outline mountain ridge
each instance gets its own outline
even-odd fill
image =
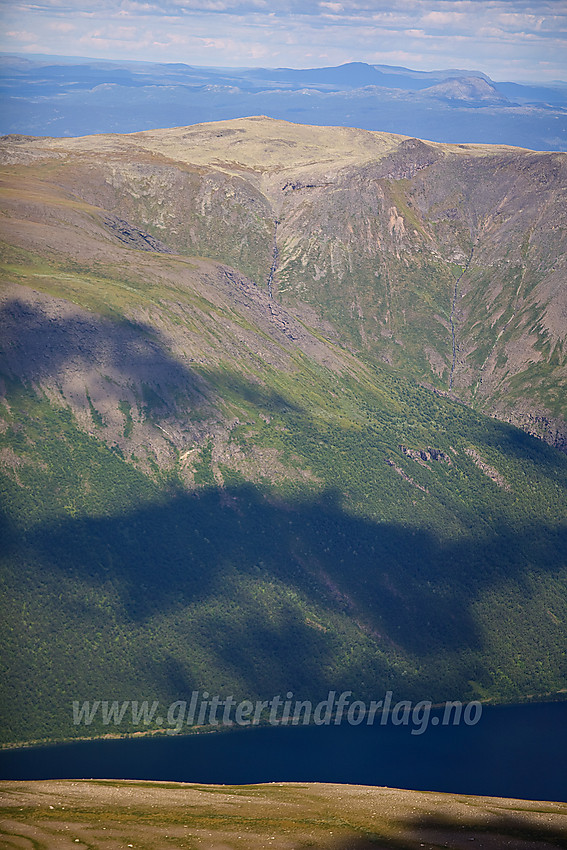
[[[312,700],[334,688],[368,699],[389,689],[408,698],[518,700],[564,688],[564,570],[567,457],[542,441],[473,409],[467,375],[477,362],[463,345],[484,345],[484,402],[505,404],[503,416],[537,410],[561,384],[561,311],[545,312],[556,300],[563,259],[557,254],[563,214],[556,192],[565,157],[526,151],[441,146],[410,139],[254,119],[123,137],[3,140],[0,453],[5,549],[2,555],[3,741],[76,737],[69,710],[73,700],[132,699],[151,693],[168,705],[195,689],[259,700],[289,690]],[[546,383],[524,375],[516,397],[503,382],[508,361],[516,379],[533,350],[547,369]],[[469,330],[487,313],[497,330],[487,341]],[[447,398],[453,356],[451,318],[457,335],[453,398]],[[554,346],[534,348],[545,328]],[[508,275],[517,253],[527,269]],[[88,735],[103,735],[108,728],[93,723]]]
[[[564,215],[560,201],[567,159],[560,154],[540,153],[504,146],[448,145],[347,128],[315,128],[260,117],[127,135],[5,142],[9,159],[75,156],[75,169],[84,169],[81,158],[94,152],[113,160],[110,177],[103,171],[93,183],[96,164],[88,165],[80,191],[83,198],[150,232],[153,238],[166,239],[174,250],[212,256],[239,269],[261,288],[266,286],[272,261],[274,220],[277,224],[278,257],[273,282],[274,296],[286,306],[307,302],[327,321],[338,320],[351,330],[347,340],[359,350],[373,349],[378,357],[409,367],[414,377],[490,413],[520,424],[564,447],[567,415],[551,384],[565,379],[562,313],[565,309],[564,258],[560,243]],[[396,279],[409,274],[410,290],[421,302],[413,306],[411,322],[392,312],[401,293]],[[194,208],[176,212],[175,192],[194,194],[202,219],[195,218]],[[347,273],[354,306],[349,313],[335,301]],[[436,306],[423,288],[423,274],[438,276]],[[362,304],[360,286],[380,294],[381,305]],[[236,230],[227,221],[222,199],[242,219]],[[554,362],[551,373],[538,388],[535,376]],[[423,343],[416,348],[413,327],[422,323]],[[74,177],[64,178],[70,163],[61,167],[62,183],[72,190]],[[514,358],[514,375],[507,377],[505,363]],[[354,261],[359,266],[358,277],[347,271]],[[177,185],[168,207],[164,197]],[[242,246],[235,244],[236,232],[241,234]]]

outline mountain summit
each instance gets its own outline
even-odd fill
[[[567,223],[562,196],[566,182],[567,158],[564,154],[539,153],[502,146],[444,145],[384,133],[289,124],[262,117],[131,134],[64,139],[4,140],[6,162],[48,164],[59,191],[63,190],[148,234],[179,254],[205,256],[238,269],[264,291],[270,279],[270,294],[282,308],[315,310],[319,321],[330,322],[343,343],[375,362],[387,362],[397,370],[485,412],[516,423],[561,448],[567,437],[565,394],[558,391],[566,376],[563,348],[567,303],[565,256],[561,246]],[[491,92],[489,84],[477,78],[473,84]],[[461,83],[449,82],[446,91],[460,91]]]
[[[424,93],[453,100],[464,101],[482,104],[489,102],[497,104],[504,104],[509,100],[505,95],[499,92],[492,82],[478,77],[453,77],[422,90]]]

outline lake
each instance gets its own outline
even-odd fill
[[[265,782],[292,781],[347,783],[541,800],[567,801],[567,702],[510,706],[485,707],[478,724],[447,726],[430,724],[422,735],[412,735],[409,727],[392,725],[354,726],[257,727],[207,734],[96,740],[0,751],[0,778],[9,779],[88,778],[166,780],[218,784],[252,784]]]

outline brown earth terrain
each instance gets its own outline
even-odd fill
[[[0,786],[0,839],[4,848],[40,850],[143,848],[147,850],[198,848],[205,850],[257,850],[261,848],[349,850],[435,848],[463,850],[470,848],[528,850],[567,846],[567,804],[399,790],[391,788],[324,784],[282,783],[248,786],[219,786],[129,781],[53,781],[3,782]]]

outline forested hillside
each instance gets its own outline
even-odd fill
[[[455,258],[466,210],[446,224],[445,256],[430,245],[434,226],[406,202],[419,191],[408,176],[368,177],[376,198],[385,179],[397,213],[376,213],[374,229],[357,253],[339,255],[333,223],[315,204],[308,228],[307,201],[273,210],[267,197],[304,192],[303,186],[283,190],[272,166],[276,144],[254,141],[258,178],[245,179],[246,163],[205,166],[218,152],[195,147],[188,127],[185,160],[181,159],[179,133],[171,130],[177,161],[164,135],[160,152],[136,138],[90,140],[6,140],[4,171],[1,435],[3,517],[2,596],[2,728],[5,741],[106,733],[108,726],[73,727],[72,700],[185,700],[192,689],[256,700],[291,691],[299,698],[323,698],[330,689],[351,691],[361,699],[380,699],[388,688],[400,699],[519,699],[559,692],[565,685],[565,584],[567,456],[543,441],[474,409],[460,352],[452,370],[451,317],[459,340],[465,339],[463,314],[451,307],[455,280],[475,300],[469,235]],[[544,381],[525,383],[525,352],[499,366],[497,354],[492,381],[502,390],[498,369],[532,406],[555,392],[563,367],[557,342]],[[385,168],[370,161],[400,155],[397,138],[364,133],[368,169]],[[441,366],[425,380],[424,333],[439,311]],[[340,190],[363,197],[347,162],[355,154],[339,139]],[[298,153],[305,183],[317,139]],[[361,222],[355,216],[340,223],[354,239]],[[155,190],[157,174],[180,181]],[[548,255],[541,266],[559,268],[562,257]],[[430,158],[419,144],[404,148]],[[534,241],[525,256],[544,250]],[[467,166],[482,168],[484,153]],[[495,281],[504,267],[494,258]]]

